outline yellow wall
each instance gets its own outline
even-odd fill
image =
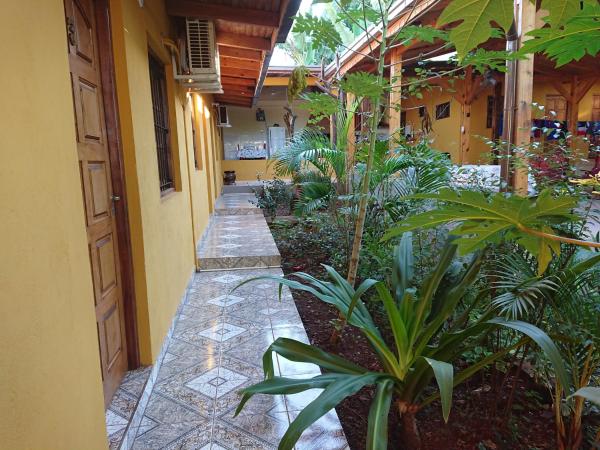
[[[266,122],[256,121],[255,108],[229,107],[228,114],[231,127],[223,129],[224,153],[225,158],[222,162],[223,170],[235,170],[238,181],[255,181],[258,173],[262,179],[273,179],[275,175],[273,171],[273,166],[268,160],[237,160],[237,149],[245,143],[255,143],[259,145],[267,142],[268,127],[277,124],[284,126],[284,108],[287,104],[285,97],[285,91],[282,87],[273,100],[269,98],[269,94],[264,90],[257,105],[265,111]],[[309,118],[308,112],[295,105],[294,112],[297,116],[295,127],[296,132],[306,126]]]
[[[0,36],[5,64],[0,72],[0,116],[2,123],[0,146],[3,162],[0,166],[1,255],[0,262],[0,341],[2,345],[0,364],[0,412],[0,447],[7,449],[106,449],[107,445],[93,296],[78,165],[66,43],[63,0],[3,2],[0,17]]]
[[[256,181],[258,176],[263,180],[269,180],[275,178],[273,160],[223,160],[222,165],[223,171],[235,170],[236,174],[237,181]]]
[[[402,101],[403,108],[406,112],[406,123],[416,130],[421,130],[421,120],[418,114],[418,106],[423,105],[427,107],[432,120],[433,130],[431,137],[433,147],[441,151],[450,153],[454,162],[459,162],[461,115],[461,105],[446,92],[442,92],[439,88],[434,88],[431,92],[423,92],[423,100],[412,97]],[[489,161],[488,154],[490,150],[484,138],[491,138],[491,129],[486,127],[487,101],[487,96],[492,94],[492,88],[489,89],[481,93],[473,103],[471,109],[471,132],[470,151],[464,157],[464,164],[485,163]],[[589,121],[592,117],[592,109],[593,95],[600,95],[600,83],[596,83],[583,98],[580,103],[578,116],[580,121]],[[558,91],[549,82],[534,82],[533,101],[543,106],[546,101],[546,95],[559,95]],[[451,113],[449,118],[435,121],[435,105],[448,101],[451,100]],[[580,143],[581,148],[587,148],[586,144]],[[455,86],[460,89],[460,81]],[[541,112],[536,115],[542,116]]]
[[[594,85],[582,99],[579,104],[579,110],[578,117],[580,121],[588,121],[592,119],[592,104],[594,95],[600,95],[600,81]],[[558,91],[553,87],[551,83],[545,82],[534,83],[533,97],[533,101],[541,105],[544,105],[546,101],[546,95],[560,95]],[[567,92],[570,88],[570,84],[563,84]]]
[[[195,170],[191,150],[191,101],[173,79],[170,57],[161,42],[162,36],[170,36],[170,23],[164,9],[164,2],[157,0],[146,0],[142,9],[136,0],[112,0],[112,7],[119,100],[128,197],[139,197],[139,204],[129,210],[133,239],[136,294],[142,361],[152,364],[158,353],[195,265],[195,245],[208,221],[207,170]],[[160,194],[148,69],[148,51],[149,47],[165,64],[170,112],[171,144],[176,191],[165,195]],[[124,51],[117,51],[121,42]],[[212,190],[212,197],[218,191]]]
[[[433,130],[429,137],[432,141],[432,147],[440,151],[450,153],[453,162],[460,163],[461,122],[462,116],[462,106],[453,96],[450,92],[434,86],[431,91],[424,91],[422,99],[411,97],[402,101],[402,106],[406,113],[406,123],[411,126],[413,130],[421,130],[421,119],[419,115],[419,106],[426,106],[430,116]],[[487,96],[492,94],[491,88],[480,93],[471,106],[470,150],[463,157],[463,164],[469,164],[486,163],[486,154],[491,151],[485,142],[485,138],[491,138],[491,128],[486,127]],[[435,119],[435,106],[442,103],[451,101],[450,110],[450,117],[438,120]],[[460,90],[462,82],[458,81],[455,85],[455,90]]]

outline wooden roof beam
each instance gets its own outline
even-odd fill
[[[203,3],[191,0],[169,0],[167,3],[167,13],[172,16],[195,17],[205,19],[216,19],[245,24],[277,28],[279,25],[279,12],[275,11],[267,11],[220,4]]]
[[[240,48],[251,49],[265,51],[271,51],[271,40],[259,37],[223,32],[217,32],[217,44],[220,46]]]

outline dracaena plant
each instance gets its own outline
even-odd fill
[[[559,378],[567,378],[556,346],[544,332],[532,325],[521,321],[509,321],[494,316],[492,311],[485,312],[476,321],[470,321],[468,312],[456,318],[457,307],[461,302],[466,310],[473,299],[468,293],[477,279],[482,260],[482,253],[475,254],[459,277],[441,282],[454,261],[457,245],[450,240],[441,254],[437,265],[417,290],[412,285],[413,254],[411,233],[405,233],[395,253],[394,273],[391,290],[381,282],[370,279],[364,280],[356,289],[331,267],[325,266],[329,280],[319,280],[305,273],[293,274],[300,281],[272,276],[259,277],[245,282],[261,279],[276,280],[280,285],[280,294],[283,286],[308,292],[337,308],[351,326],[358,328],[365,336],[379,360],[381,369],[377,371],[369,370],[353,362],[310,345],[287,338],[279,338],[268,348],[263,357],[264,381],[242,390],[242,398],[235,414],[237,415],[254,394],[280,395],[297,393],[316,388],[323,389],[322,393],[306,407],[290,425],[279,445],[279,450],[292,449],[304,430],[347,397],[368,385],[376,385],[376,391],[368,416],[367,449],[387,449],[389,411],[393,403],[402,417],[402,438],[407,448],[416,449],[421,447],[415,415],[420,408],[440,398],[443,418],[449,420],[453,387],[469,378],[483,368],[521,345],[533,341],[541,347],[555,367]],[[523,333],[523,338],[514,344],[483,359],[455,374],[452,363],[469,349],[475,338],[500,326]],[[276,376],[273,361],[273,352],[291,361],[317,364],[325,373],[309,379],[296,379]],[[384,307],[389,327],[393,335],[393,342],[386,341],[361,298],[370,289],[374,289]],[[435,378],[438,388],[437,394],[425,396],[425,390]]]

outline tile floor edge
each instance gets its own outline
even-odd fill
[[[168,348],[182,309],[186,302],[193,282],[196,271],[194,268],[190,276],[183,295],[181,298],[169,329],[163,341],[158,357],[153,365],[152,369],[136,407],[118,448],[120,450],[130,450],[133,446],[140,424],[142,420],[152,392],[154,388],[163,360]]]

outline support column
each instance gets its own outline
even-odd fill
[[[527,146],[530,144],[531,128],[531,106],[533,99],[533,77],[534,55],[528,55],[526,59],[518,60],[517,65],[516,82],[515,103],[516,109],[515,113],[514,142],[516,146]],[[517,0],[516,8],[517,30],[519,38],[519,47],[520,49],[527,38],[526,34],[535,28],[536,8],[535,4],[528,0]],[[513,167],[514,171],[512,183],[514,192],[521,195],[527,195],[528,191],[528,172],[526,167]]]
[[[401,48],[393,48],[390,53],[391,57],[390,76],[390,83],[391,89],[389,97],[389,130],[390,142],[393,143],[394,139],[398,137],[401,132],[401,109],[400,111],[401,103],[402,53]]]
[[[568,122],[568,130],[571,136],[570,143],[571,150],[576,148],[577,134],[577,125],[579,113],[578,83],[579,81],[577,76],[574,76],[571,81],[570,98],[568,98],[567,106],[568,114],[567,118]]]

